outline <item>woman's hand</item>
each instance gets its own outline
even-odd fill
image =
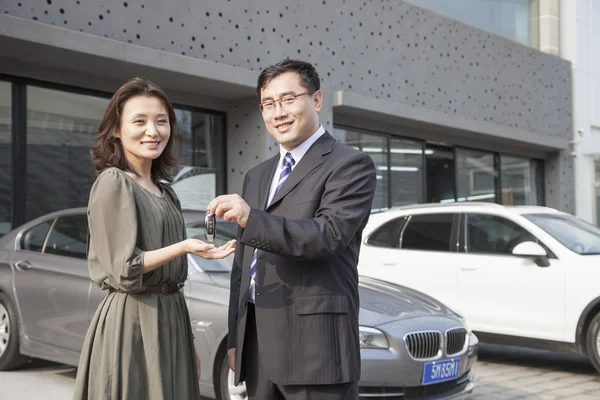
[[[233,253],[235,249],[236,240],[232,240],[228,242],[224,245],[220,247],[216,247],[212,244],[206,243],[198,239],[185,239],[185,245],[186,253],[189,253],[197,255],[206,259],[221,259],[226,257]]]

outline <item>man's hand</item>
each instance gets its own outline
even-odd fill
[[[228,350],[227,355],[230,369],[235,372],[235,367],[236,349],[234,348],[232,348]]]
[[[217,218],[221,218],[228,222],[235,222],[245,229],[251,208],[237,193],[232,195],[222,195],[217,197],[210,202],[207,209],[211,215],[215,215]]]

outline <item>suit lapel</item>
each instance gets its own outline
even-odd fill
[[[280,157],[280,155],[277,155],[268,160],[263,169],[259,181],[259,202],[258,206],[261,210],[265,210],[266,208],[272,180],[277,168],[277,164]]]
[[[309,149],[297,165],[290,174],[288,178],[275,196],[270,204],[267,208],[267,212],[271,206],[275,204],[288,194],[296,185],[298,185],[305,176],[325,161],[324,156],[332,151],[333,144],[336,140],[326,131]]]

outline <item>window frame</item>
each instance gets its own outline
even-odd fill
[[[83,258],[79,257],[76,257],[60,254],[51,253],[47,252],[47,247],[51,236],[58,221],[65,218],[74,217],[84,218],[86,221],[86,230],[89,234],[89,228],[87,225],[87,215],[79,213],[70,213],[66,214],[55,216],[53,222],[50,227],[46,236],[41,254],[52,256],[60,257],[64,257],[69,259],[78,260],[87,260],[87,253],[88,239],[86,235],[85,246],[86,250]]]
[[[401,215],[388,220],[381,224],[366,237],[364,241],[364,244],[371,247],[385,249],[400,249],[400,238],[401,234],[410,216],[406,215]],[[396,227],[393,231],[392,238],[391,242],[397,244],[397,246],[387,247],[369,243],[369,240],[377,233],[386,226],[395,222],[399,222]]]
[[[547,259],[559,259],[546,244],[536,235],[516,221],[504,215],[493,214],[480,211],[475,212],[462,212],[463,216],[461,219],[460,233],[461,237],[460,248],[460,252],[467,255],[489,256],[502,257],[518,257],[511,253],[494,253],[490,252],[486,253],[473,253],[468,251],[468,220],[470,215],[481,215],[498,218],[511,222],[535,238],[535,242],[544,248],[547,253]]]
[[[48,218],[38,222],[21,230],[15,238],[15,251],[21,251],[26,252],[34,254],[43,254],[46,246],[49,235],[56,221],[57,217],[56,216]],[[23,236],[35,228],[46,223],[50,223],[50,224],[46,233],[43,240],[42,247],[40,251],[35,251],[28,249],[23,248],[22,243]]]
[[[455,211],[445,212],[441,212],[437,212],[425,213],[417,213],[407,214],[403,227],[400,234],[399,241],[399,250],[410,251],[421,251],[425,252],[446,253],[458,253],[458,246],[459,244],[457,240],[458,236],[458,232],[460,219],[460,213]],[[449,247],[448,251],[434,250],[422,249],[418,249],[402,248],[402,239],[411,221],[414,216],[421,216],[425,215],[430,216],[440,215],[441,214],[449,214],[453,216],[452,221],[451,232],[449,242]]]
[[[80,95],[92,96],[109,99],[113,96],[111,92],[63,83],[58,83],[0,73],[0,80],[11,84],[12,129],[11,162],[12,173],[11,188],[11,226],[9,231],[31,221],[27,219],[27,197],[33,194],[27,192],[27,153],[28,147],[27,122],[27,86],[33,86],[44,89],[55,90]],[[228,176],[227,169],[227,112],[172,102],[173,108],[189,111],[221,116],[223,124],[222,128],[223,132],[216,138],[221,142],[216,146],[222,150],[220,165],[221,173],[216,173],[215,191],[217,195],[224,193],[227,187]]]

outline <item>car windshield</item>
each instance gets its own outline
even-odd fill
[[[536,214],[524,214],[523,216],[535,224],[548,233],[570,250],[581,255],[591,255],[600,254],[600,229],[595,226],[580,219],[567,214],[551,214],[540,213]]]

